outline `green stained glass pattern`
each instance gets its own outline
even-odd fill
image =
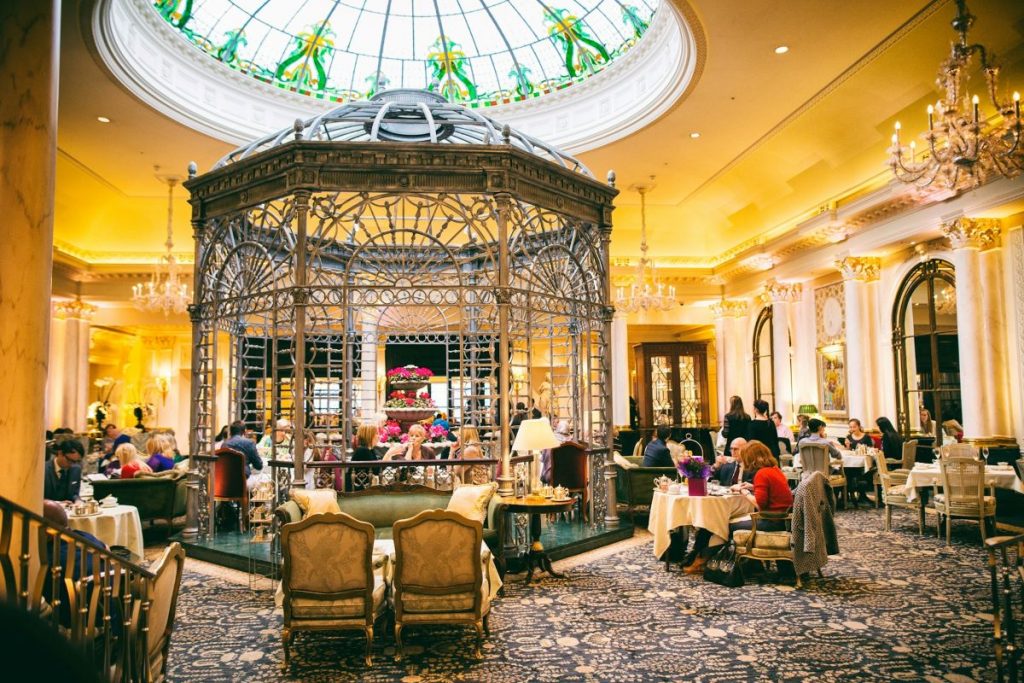
[[[391,0],[387,2],[348,0],[152,0],[153,10],[189,43],[225,65],[263,82],[310,97],[339,102],[362,99],[388,88],[426,88],[469,107],[486,107],[543,96],[570,86],[600,72],[635,45],[649,29],[662,0],[564,0],[557,5],[539,0]]]

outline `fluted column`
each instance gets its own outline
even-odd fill
[[[0,201],[4,214],[0,237],[0,353],[4,384],[0,397],[0,431],[4,436],[4,470],[0,480],[0,495],[37,512],[42,508],[46,385],[51,287],[58,75],[59,66],[60,4],[55,0],[0,3],[0,41],[3,57],[0,61],[0,80],[3,84],[0,111]]]
[[[611,339],[612,421],[615,426],[629,426],[629,398],[631,389],[629,385],[627,313],[616,311],[612,320],[611,331]]]
[[[985,280],[999,275],[989,272],[991,260],[982,256],[981,251],[998,243],[1000,228],[998,220],[960,218],[943,224],[941,229],[952,245],[956,280],[957,325],[959,346],[961,399],[963,406],[963,425],[966,438],[985,440],[1008,433],[1007,425],[1000,424],[998,402],[1008,397],[1000,394],[999,388],[1002,383],[994,375],[1005,371],[994,364],[997,359],[1006,356],[999,351],[1005,340],[998,336],[1002,330],[996,328],[991,312],[991,305],[985,302],[986,290],[994,294],[993,284],[986,285]]]
[[[782,414],[784,420],[791,420],[795,410],[793,403],[794,396],[793,387],[791,348],[791,305],[801,299],[803,286],[799,283],[780,283],[773,279],[766,283],[765,294],[772,304],[772,320],[774,385],[773,389],[775,404],[774,409]]]
[[[877,376],[874,349],[877,332],[872,323],[874,319],[871,299],[872,283],[877,281],[880,269],[880,259],[872,257],[859,257],[849,256],[835,261],[835,266],[843,276],[845,307],[845,327],[847,407],[849,417],[859,419],[869,429],[877,410],[873,395],[873,388],[877,383],[871,379]]]
[[[744,339],[740,339],[738,320],[747,314],[748,305],[746,301],[738,300],[723,300],[711,305],[716,320],[717,373],[718,377],[720,415],[724,416],[728,411],[728,397],[735,394],[744,395],[744,374],[747,370],[743,352]]]
[[[57,367],[48,371],[48,386],[60,384],[60,395],[54,416],[61,426],[69,427],[81,432],[85,427],[89,385],[89,337],[90,321],[96,310],[94,306],[79,300],[54,303],[54,314],[57,324],[51,331],[51,343],[57,346],[61,355]]]

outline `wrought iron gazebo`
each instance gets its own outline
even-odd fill
[[[389,91],[368,101],[348,104],[233,151],[207,173],[189,178],[195,238],[195,301],[190,310],[193,328],[190,453],[210,455],[219,425],[239,418],[259,432],[269,420],[288,419],[292,425],[293,485],[304,486],[304,445],[323,434],[351,435],[354,426],[379,414],[385,397],[386,354],[402,344],[439,349],[443,355],[436,392],[456,420],[479,427],[494,457],[504,459],[499,491],[510,494],[510,412],[515,403],[532,398],[552,420],[568,420],[577,438],[593,444],[591,520],[616,520],[611,476],[610,364],[609,246],[614,179],[600,184],[580,162],[550,146],[426,91]],[[206,464],[193,459],[191,469],[198,480]]]

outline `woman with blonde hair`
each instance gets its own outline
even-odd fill
[[[156,434],[147,439],[146,448],[148,458],[146,462],[153,472],[163,472],[174,468],[174,451],[170,440],[166,434]]]
[[[355,446],[350,461],[374,461],[379,459],[374,449],[378,443],[378,426],[372,423],[362,423],[357,430],[355,440]],[[346,479],[350,490],[361,490],[370,486],[371,477],[374,471],[368,468],[348,469]]]
[[[129,479],[133,478],[140,472],[152,473],[152,469],[142,458],[135,446],[129,443],[119,445],[114,455],[121,465],[120,474],[120,479]]]
[[[456,444],[453,446],[451,458],[456,459],[482,459],[483,455],[480,445],[480,439],[477,427],[470,425],[465,425],[459,428]],[[488,466],[483,465],[455,466],[455,474],[463,484],[479,485],[489,483],[491,479]]]

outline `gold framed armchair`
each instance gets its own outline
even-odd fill
[[[976,519],[979,523],[982,543],[986,541],[986,523],[991,518],[993,531],[995,527],[996,501],[994,487],[985,482],[986,462],[975,457],[947,455],[939,459],[942,489],[941,493],[936,489],[933,499],[933,508],[938,515],[937,536],[941,533],[941,524],[945,521],[947,546],[951,544],[951,525],[954,518]]]
[[[371,667],[374,624],[386,609],[386,554],[374,562],[374,526],[343,513],[315,514],[299,522],[283,525],[281,531],[283,610],[282,638],[285,668],[290,664],[290,645],[298,630],[363,630],[366,636],[365,663]]]
[[[145,584],[145,600],[150,601],[145,623],[144,640],[144,664],[148,672],[148,680],[157,682],[165,680],[170,641],[173,630],[176,612],[176,606],[186,553],[181,545],[177,541],[166,548],[161,558],[152,569],[156,577]]]
[[[736,548],[737,558],[763,561],[785,561],[795,565],[791,531],[792,521],[792,511],[786,512],[755,512],[751,514],[752,530],[740,529],[732,533]],[[758,520],[785,523],[785,531],[758,531]],[[800,588],[802,584],[799,574],[796,574],[796,587]]]
[[[392,596],[397,662],[403,658],[401,634],[404,626],[427,624],[464,624],[474,626],[477,632],[476,657],[482,657],[481,648],[490,608],[490,591],[484,566],[490,555],[481,552],[482,525],[452,511],[428,510],[394,524],[395,564]]]

